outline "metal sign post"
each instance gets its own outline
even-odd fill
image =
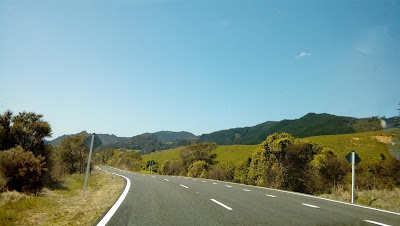
[[[83,192],[83,196],[85,196],[85,192],[87,184],[88,177],[90,169],[90,165],[92,152],[93,148],[96,148],[102,144],[101,140],[93,133],[93,134],[84,140],[84,143],[87,147],[90,139],[90,148],[87,165],[86,173],[84,183]]]
[[[346,157],[346,158],[352,166],[352,188],[351,199],[351,203],[354,203],[355,199],[355,167],[361,160],[357,154],[356,154],[354,150],[353,151],[349,153]]]

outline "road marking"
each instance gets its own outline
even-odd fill
[[[233,209],[228,206],[214,199],[209,199],[212,201],[216,203],[229,210],[231,210]]]
[[[117,210],[127,195],[129,191],[131,183],[131,182],[127,177],[114,173],[112,174],[114,174],[124,178],[127,182],[126,186],[123,192],[116,202],[115,203],[103,218],[97,225],[98,226],[105,226]]]
[[[164,179],[166,181],[170,181],[168,179]]]
[[[142,174],[142,176],[146,176],[144,175]]]
[[[189,178],[186,177],[185,179],[187,180]]]
[[[301,203],[302,205],[307,206],[313,208],[320,208],[320,207],[308,204],[304,203]]]
[[[232,187],[233,186],[227,185],[224,186],[228,187]]]
[[[203,181],[201,182],[205,182],[207,181]]]
[[[242,190],[246,191],[250,191],[252,190],[244,189]]]
[[[364,220],[364,221],[369,223],[378,225],[383,226],[389,226],[391,225],[384,224],[379,222],[367,220]]]
[[[214,182],[213,184],[218,184]]]
[[[277,196],[266,194],[266,196],[276,198],[274,197],[278,197]]]
[[[196,181],[196,179],[192,179],[195,181]]]
[[[157,178],[155,176],[151,176],[153,178]]]
[[[182,177],[177,177],[180,179]]]
[[[179,185],[185,188],[190,188],[184,185],[181,184]]]

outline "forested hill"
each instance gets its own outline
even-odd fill
[[[156,136],[159,141],[165,143],[172,142],[178,140],[190,138],[194,138],[198,137],[189,132],[183,131],[179,132],[165,131],[158,131],[160,132],[151,133],[147,133],[141,134],[147,136],[153,135]]]
[[[201,135],[198,142],[214,142],[220,145],[245,144],[258,144],[265,140],[267,136],[275,132],[286,132],[300,138],[314,136],[343,134],[359,132],[379,130],[382,129],[379,117],[375,117],[360,119],[349,117],[337,116],[323,113],[321,114],[309,113],[301,118],[292,120],[283,120],[278,122],[272,121],[265,122],[252,127],[234,128]],[[389,122],[393,121],[392,118],[387,120]],[[390,128],[391,124],[388,125]]]
[[[112,134],[113,135],[105,134],[96,134],[99,138],[102,141],[103,145],[107,145],[117,143],[127,139],[129,139],[130,138],[122,137],[117,137],[116,135]],[[63,140],[68,137],[74,136],[82,134],[89,136],[89,133],[85,132],[87,131],[83,131],[77,134],[63,135],[49,142],[51,145],[58,146],[61,142]]]

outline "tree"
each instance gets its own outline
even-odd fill
[[[15,145],[19,145],[25,150],[30,151],[36,156],[43,156],[47,158],[49,153],[43,138],[51,136],[51,128],[48,122],[42,120],[43,115],[25,111],[20,113],[12,118],[12,125],[10,128],[10,133],[12,138],[10,140],[15,142],[14,146]]]
[[[309,143],[305,143],[298,139],[287,133],[274,133],[265,140],[253,154],[248,173],[248,183],[253,184],[289,190],[298,191],[305,191],[306,171],[315,154],[319,153],[320,147]]]
[[[180,158],[182,161],[185,167],[189,167],[193,162],[198,161],[204,161],[208,164],[211,165],[213,164],[213,160],[216,156],[217,155],[211,153],[214,151],[217,146],[217,145],[213,143],[199,143],[201,144],[190,145],[183,148],[180,153]]]
[[[80,134],[82,135],[78,135],[64,139],[60,144],[56,151],[58,153],[58,157],[61,161],[61,164],[65,164],[65,165],[67,169],[67,173],[71,174],[76,172],[83,173],[84,161],[85,158],[89,150],[88,149],[84,144],[83,142],[87,137],[86,135]]]
[[[0,150],[6,150],[11,148],[15,146],[15,142],[13,137],[11,135],[10,130],[12,119],[12,112],[8,110],[4,114],[0,115]]]

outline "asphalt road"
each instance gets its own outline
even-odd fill
[[[226,182],[195,178],[141,174],[114,169],[109,167],[101,166],[101,169],[122,175],[129,179],[131,183],[128,194],[115,213],[106,225],[233,225],[400,225],[400,214],[386,211],[380,211],[323,199],[303,194]]]

